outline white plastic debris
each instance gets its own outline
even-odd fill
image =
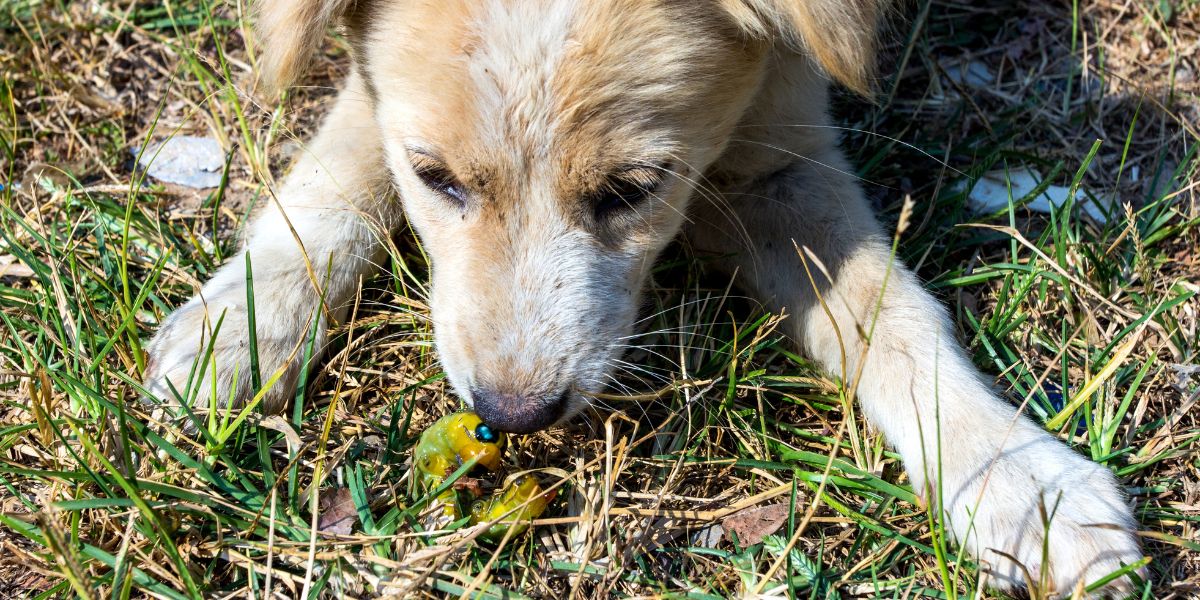
[[[974,88],[980,88],[992,85],[996,78],[987,65],[979,61],[970,61],[965,64],[942,65],[948,78],[959,84]]]
[[[1013,169],[992,171],[985,174],[970,188],[968,199],[968,207],[979,213],[994,213],[1008,208],[1010,197],[1015,204],[1030,195],[1043,180],[1042,174],[1025,166]],[[1039,195],[1022,206],[1027,209],[1047,214],[1061,207],[1070,196],[1070,188],[1057,185],[1050,185]],[[1097,222],[1105,224],[1108,220],[1105,210],[1098,206],[1078,188],[1074,198],[1076,206]]]
[[[725,534],[725,529],[719,524],[713,524],[702,529],[695,534],[693,543],[704,548],[715,548],[719,545]]]
[[[217,141],[213,138],[190,136],[173,136],[161,142],[148,145],[141,153],[139,164],[154,179],[193,188],[210,188],[219,186],[225,164],[225,154]],[[140,153],[138,148],[132,150],[135,157]]]

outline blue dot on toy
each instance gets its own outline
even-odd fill
[[[489,427],[485,424],[480,423],[475,430],[475,436],[479,441],[489,443],[497,441],[497,434]]]

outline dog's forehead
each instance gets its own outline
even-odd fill
[[[643,115],[668,102],[679,102],[675,92],[687,86],[689,66],[704,62],[703,52],[687,52],[690,45],[665,9],[655,3],[602,0],[572,0],[552,2],[486,2],[473,22],[466,47],[467,69],[476,97],[476,112],[491,122],[508,127],[507,136],[577,127],[588,119],[614,120],[618,116],[630,118]]]
[[[387,58],[380,87],[385,89],[389,73],[403,88],[395,102],[406,105],[412,131],[457,158],[485,163],[501,159],[524,172],[550,159],[565,169],[594,169],[597,162],[642,158],[649,151],[669,152],[686,128],[702,120],[705,105],[720,103],[730,80],[722,72],[740,69],[735,36],[709,11],[698,10],[695,3],[636,0],[487,0],[420,5],[395,17],[408,22],[398,33],[373,36],[374,53]],[[389,52],[388,45],[403,46],[400,52]],[[380,88],[386,104],[391,92]]]

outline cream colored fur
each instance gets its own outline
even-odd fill
[[[533,402],[568,389],[567,419],[586,403],[586,391],[599,391],[634,321],[640,290],[658,253],[681,231],[696,250],[720,256],[750,290],[789,315],[789,332],[806,351],[834,374],[862,374],[856,393],[866,416],[899,452],[916,490],[945,513],[955,538],[989,568],[994,586],[1022,588],[1021,565],[1035,576],[1044,569],[1063,595],[1141,557],[1129,508],[1113,474],[1069,449],[998,397],[958,346],[945,310],[889,252],[889,237],[876,222],[827,125],[827,75],[863,91],[869,86],[873,34],[882,5],[864,0],[719,0],[673,3],[639,0],[317,1],[263,0],[259,8],[266,79],[285,84],[301,69],[325,25],[340,10],[354,10],[355,69],[315,138],[278,191],[278,199],[250,224],[245,251],[253,260],[262,373],[284,372],[267,399],[277,409],[294,391],[303,341],[315,318],[320,348],[328,318],[341,319],[359,283],[383,257],[381,241],[407,217],[433,260],[432,306],[438,350],[451,383],[468,402],[482,386]],[[209,324],[225,316],[197,402],[244,401],[249,391],[244,259],[239,255],[164,323],[152,344],[147,388],[170,403],[209,340]],[[580,203],[615,171],[644,164],[670,164],[671,171],[649,201],[603,222]],[[456,176],[468,200],[460,205],[423,184],[414,166],[432,162]],[[1057,508],[1049,528],[1049,564],[1042,564],[1044,534],[1038,504]],[[796,247],[808,253],[818,290],[809,281]],[[1120,578],[1103,592],[1114,595],[1130,587]],[[717,188],[696,193],[697,180]]]

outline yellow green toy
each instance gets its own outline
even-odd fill
[[[476,466],[491,471],[499,470],[507,439],[504,434],[490,428],[474,412],[464,411],[442,417],[422,434],[414,450],[414,462],[421,486],[426,490],[434,490],[464,464],[473,459]],[[511,527],[515,536],[527,531],[530,521],[540,515],[556,496],[556,492],[544,492],[536,478],[530,475],[521,475],[510,482],[490,498],[475,501],[471,507],[470,524],[475,525],[504,517],[504,520],[491,527],[480,537],[492,541],[500,540]],[[437,496],[446,522],[458,520],[461,516],[457,491],[452,487]]]
[[[506,485],[502,492],[486,500],[482,499],[476,501],[472,504],[470,521],[472,525],[504,518],[489,528],[480,536],[490,541],[500,541],[511,528],[514,537],[523,533],[528,529],[530,521],[539,516],[556,496],[556,491],[544,492],[536,478],[529,475],[522,475]]]

